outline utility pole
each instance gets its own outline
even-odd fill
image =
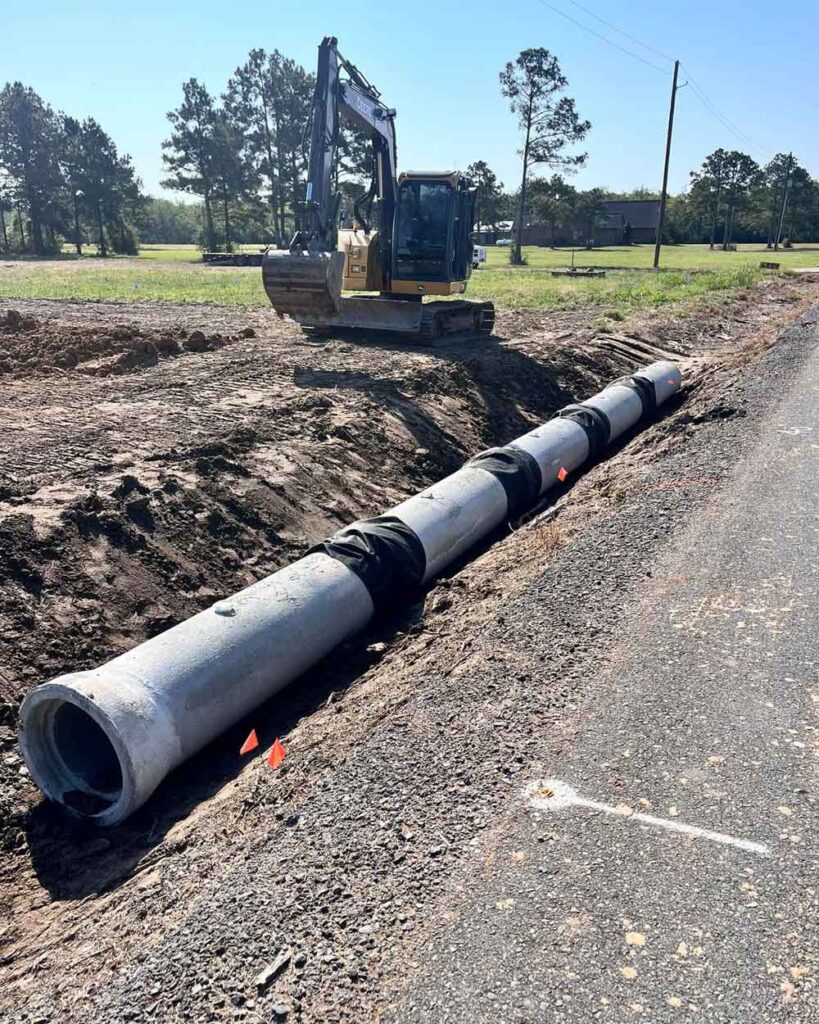
[[[661,249],[661,242],[666,210],[668,178],[672,138],[678,78],[680,62],[675,59],[671,95],[665,155],[663,179],[660,208],[653,263],[653,268],[658,269]]]
[[[786,212],[790,181],[793,162],[792,151],[788,156],[783,193],[774,246],[774,251],[778,251]]]

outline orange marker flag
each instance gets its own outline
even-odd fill
[[[267,763],[273,770],[279,767],[283,761],[286,755],[286,751],[278,737],[272,746],[267,759]]]
[[[259,746],[259,741],[255,729],[252,729],[250,733],[240,749],[240,756],[250,752]]]
[[[568,476],[568,472],[562,465],[557,472],[557,478],[561,483],[565,481]]]

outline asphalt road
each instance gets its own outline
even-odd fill
[[[514,793],[520,807],[501,846],[486,853],[484,867],[458,895],[457,909],[426,949],[404,1000],[387,1019],[414,1024],[667,1021],[691,1020],[737,1024],[819,1020],[816,982],[819,958],[817,776],[819,567],[819,351],[815,346],[764,417],[746,423],[755,440],[720,490],[658,558],[610,653],[601,659],[600,676],[582,710],[583,727],[565,754],[543,764],[539,778],[529,773]]]

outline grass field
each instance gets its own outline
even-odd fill
[[[598,301],[625,310],[687,300],[732,288],[748,287],[763,276],[758,264],[763,260],[781,262],[783,269],[819,264],[819,244],[773,253],[758,245],[741,246],[736,252],[709,251],[706,245],[689,245],[664,248],[660,273],[651,272],[652,246],[616,247],[576,251],[575,265],[605,267],[610,271],[603,279],[575,280],[551,277],[551,269],[570,265],[572,251],[526,247],[526,267],[510,267],[508,247],[488,247],[488,263],[472,276],[468,292],[472,297],[492,300],[504,307],[547,309]],[[144,246],[138,257],[115,257],[104,261],[92,256],[41,261],[25,260],[0,262],[0,297],[123,300],[161,300],[177,302],[267,305],[258,268],[203,267],[200,254],[194,246]]]

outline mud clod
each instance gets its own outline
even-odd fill
[[[207,336],[201,331],[191,331],[181,348],[172,330],[144,329],[136,325],[82,325],[55,318],[42,318],[26,315],[10,308],[0,318],[0,374],[16,378],[34,375],[51,375],[69,371],[95,376],[119,375],[154,367],[161,360],[178,356],[184,352],[197,353],[213,351],[237,339],[239,334],[225,336],[220,333]]]

